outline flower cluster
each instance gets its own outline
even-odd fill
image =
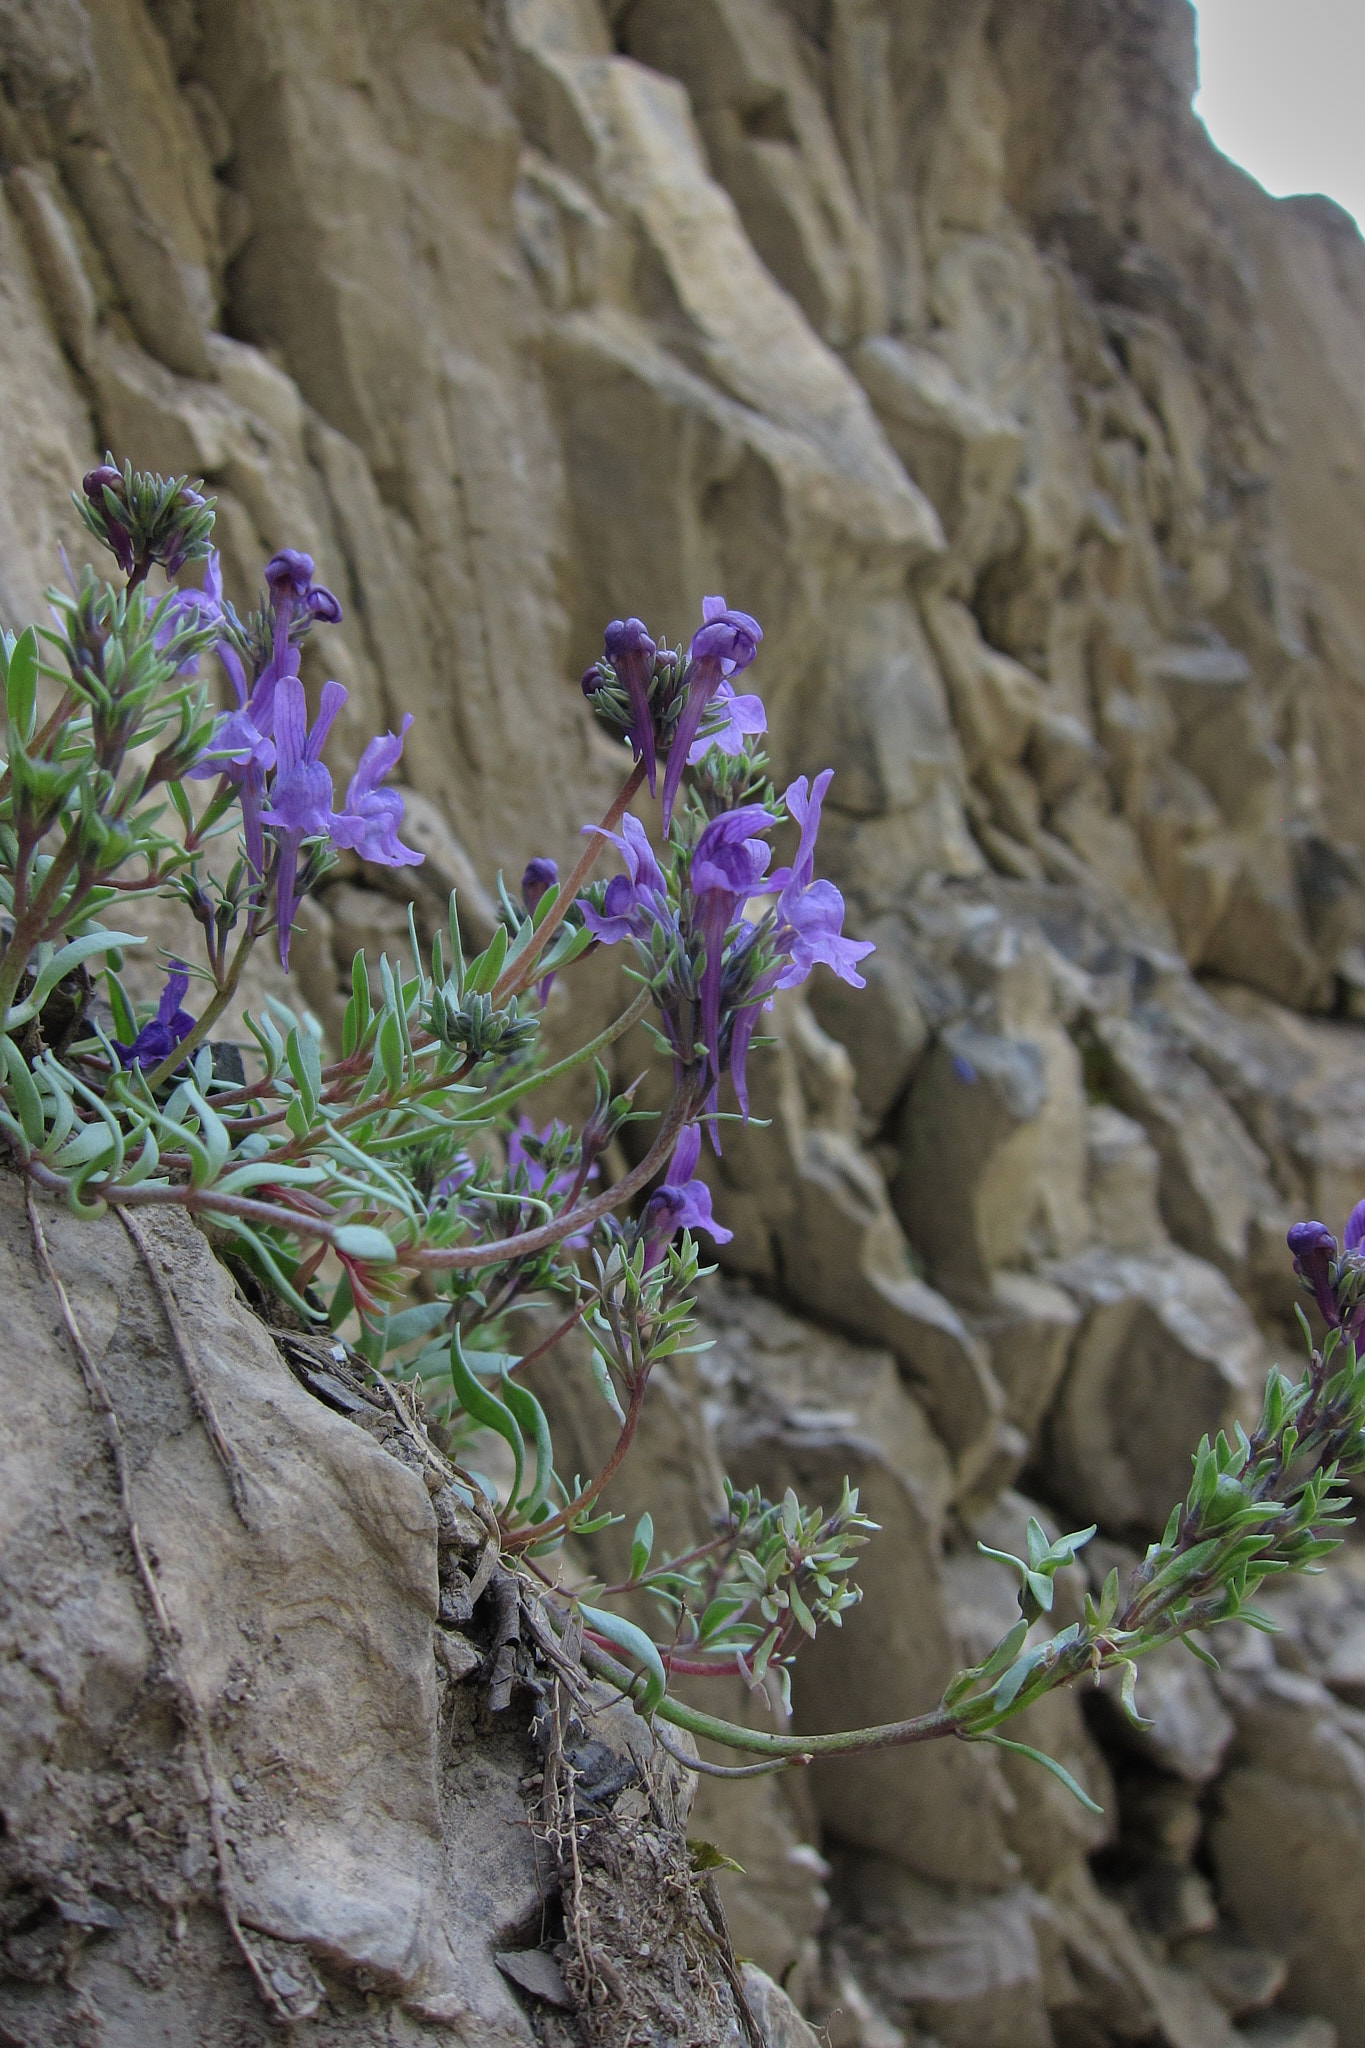
[[[703,625],[693,636],[686,659],[655,642],[639,618],[613,621],[605,631],[604,656],[583,675],[582,689],[607,729],[630,741],[637,760],[645,764],[651,795],[656,793],[658,756],[667,755],[663,789],[663,824],[667,831],[686,765],[698,763],[712,746],[733,755],[766,730],[766,713],[757,695],[737,695],[730,678],[751,664],[763,636],[759,623],[746,613],[728,608],[722,595],[703,599]]]
[[[803,775],[788,785],[781,810],[747,803],[701,823],[692,844],[675,845],[666,875],[639,820],[627,815],[620,833],[607,834],[627,868],[582,906],[585,923],[602,944],[631,940],[654,980],[667,1036],[680,1069],[690,1068],[700,1042],[708,1068],[712,1110],[722,1075],[730,1073],[742,1112],[747,1114],[746,1060],[758,1016],[778,990],[799,986],[821,962],[854,987],[865,985],[857,967],[873,946],[843,936],[844,901],[836,886],[814,877],[814,856],[823,799],[833,776],[827,769],[811,785]],[[765,836],[787,817],[799,825],[800,838],[795,861],[769,875],[770,850]]]
[[[366,861],[388,866],[416,865],[424,857],[398,839],[403,807],[398,792],[379,786],[398,761],[412,716],[405,716],[399,731],[371,739],[349,784],[343,810],[333,811],[333,779],[321,759],[323,745],[348,692],[335,680],[324,684],[317,717],[309,727],[300,668],[300,641],[314,623],[338,623],[343,613],[332,592],[313,582],[313,561],[306,553],[284,549],[267,564],[270,634],[245,632],[222,598],[218,560],[210,554],[204,591],[181,593],[179,605],[222,628],[216,648],[234,690],[237,706],[220,720],[191,777],[217,777],[234,788],[241,804],[247,860],[257,881],[266,879],[266,834],[274,841],[278,939],[281,962],[287,969],[293,918],[300,895],[299,854],[306,842],[316,840],[357,852]],[[255,660],[249,681],[244,658]]]
[[[72,498],[86,528],[111,550],[132,587],[142,580],[155,563],[163,566],[168,576],[174,576],[187,564],[207,555],[213,523],[213,503],[183,477],[167,480],[134,471],[129,463],[121,472],[108,454],[104,462],[85,474],[81,492]]]

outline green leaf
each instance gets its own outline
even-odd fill
[[[1050,1772],[1088,1811],[1102,1816],[1103,1810],[1082,1788],[1076,1780],[1059,1762],[1027,1744],[1005,1738],[994,1732],[980,1738],[1008,1751],[1025,1756]]]
[[[1006,1672],[996,1687],[993,1697],[994,1710],[1001,1716],[1014,1702],[1046,1653],[1047,1645],[1042,1643],[1027,1647]]]
[[[590,1355],[589,1365],[595,1384],[618,1421],[624,1426],[625,1418],[605,1361],[596,1349]]]
[[[734,1595],[720,1595],[711,1602],[703,1613],[698,1626],[699,1642],[708,1642],[722,1630],[748,1603],[743,1597]]]
[[[31,1072],[18,1046],[7,1036],[0,1039],[0,1048],[8,1074],[11,1099],[25,1138],[34,1149],[42,1147],[45,1134],[45,1119],[41,1097]]]
[[[401,1091],[404,1073],[402,1028],[395,1010],[390,1008],[385,1011],[378,1033],[378,1052],[390,1093],[396,1095]]]
[[[639,1580],[648,1568],[654,1539],[654,1527],[651,1514],[646,1512],[641,1515],[634,1532],[629,1577],[632,1582]]]
[[[187,1088],[189,1099],[199,1119],[204,1154],[202,1168],[198,1159],[192,1167],[192,1186],[199,1187],[211,1185],[218,1177],[226,1163],[230,1152],[230,1135],[223,1121],[209,1105],[197,1089]]]
[[[17,639],[10,654],[5,682],[8,718],[21,743],[26,744],[32,735],[35,721],[36,687],[39,670],[39,649],[35,629],[30,625]]]
[[[449,1299],[431,1303],[420,1303],[388,1316],[384,1331],[384,1350],[386,1354],[424,1337],[447,1322],[451,1306]]]
[[[1024,1574],[1026,1585],[1044,1613],[1051,1613],[1055,1591],[1052,1577],[1042,1572],[1030,1570]]]
[[[792,1612],[799,1626],[808,1637],[812,1639],[816,1636],[816,1623],[794,1580],[788,1583],[787,1590]]]
[[[1002,1639],[985,1663],[975,1672],[975,1678],[983,1687],[991,1684],[1013,1663],[1028,1635],[1030,1624],[1021,1618]]]
[[[371,1006],[368,976],[363,949],[357,951],[353,957],[351,974],[352,996],[347,1006],[343,1022],[342,1039],[343,1056],[349,1058],[364,1041],[371,1015]]]
[[[105,978],[115,1028],[119,1041],[130,1045],[136,1037],[137,1029],[134,1010],[120,979],[111,967],[105,967]]]
[[[333,1232],[331,1241],[336,1251],[352,1259],[372,1264],[392,1263],[396,1257],[394,1245],[385,1232],[373,1226],[348,1224],[340,1226]]]
[[[531,1492],[520,1504],[524,1514],[531,1519],[548,1497],[553,1477],[553,1448],[550,1427],[544,1410],[532,1392],[511,1380],[505,1366],[500,1378],[502,1396],[524,1437],[534,1443],[536,1456],[536,1477]],[[511,1505],[517,1505],[515,1496]]]
[[[290,1069],[303,1101],[310,1126],[316,1120],[322,1086],[322,1073],[320,1053],[317,1042],[312,1035],[296,1026],[290,1030],[286,1043],[286,1055]]]
[[[511,1410],[479,1381],[470,1370],[464,1355],[460,1332],[457,1327],[452,1334],[450,1349],[450,1370],[455,1393],[461,1405],[473,1420],[492,1430],[506,1442],[514,1457],[514,1478],[509,1497],[509,1506],[520,1494],[524,1474],[525,1448],[520,1428]]]
[[[746,1874],[743,1866],[708,1841],[688,1837],[687,1846],[692,1871],[699,1875],[718,1870],[728,1870],[741,1875]]]
[[[485,994],[491,992],[502,970],[508,948],[508,935],[506,927],[498,924],[489,945],[474,963],[468,975],[466,985],[468,993]]]
[[[580,1604],[580,1613],[589,1628],[632,1656],[644,1666],[645,1689],[638,1696],[632,1687],[632,1697],[638,1712],[648,1719],[663,1698],[667,1687],[667,1676],[657,1647],[643,1631],[623,1618],[600,1609]]]
[[[144,944],[144,938],[129,934],[96,930],[68,942],[42,960],[33,986],[22,1003],[9,1011],[5,1028],[12,1029],[30,1021],[39,1014],[49,994],[63,978],[86,960],[98,954]]]
[[[1124,1659],[1121,1698],[1122,1710],[1132,1726],[1140,1730],[1149,1730],[1156,1724],[1152,1721],[1143,1717],[1136,1705],[1136,1687],[1139,1669],[1133,1659]]]

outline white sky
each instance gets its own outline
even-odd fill
[[[1350,211],[1365,231],[1365,0],[1193,0],[1199,21],[1201,88],[1195,104],[1218,146],[1276,195],[1324,192]]]

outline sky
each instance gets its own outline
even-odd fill
[[[1194,0],[1199,26],[1201,88],[1194,104],[1219,148],[1246,169],[1273,195],[1324,192],[1350,211],[1365,232],[1365,0]]]

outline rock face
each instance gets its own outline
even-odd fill
[[[666,1382],[633,1486],[677,1535],[706,1524],[717,1472],[825,1491],[853,1471],[885,1526],[865,1606],[797,1684],[808,1725],[930,1698],[1000,1599],[971,1553],[1035,1507],[1099,1525],[1116,1557],[1161,1526],[1196,1438],[1245,1414],[1268,1357],[1294,1344],[1282,1235],[1294,1214],[1340,1223],[1365,1181],[1365,720],[1365,249],[1326,200],[1272,201],[1214,153],[1190,110],[1194,34],[1186,0],[29,0],[0,0],[0,623],[38,618],[59,545],[85,553],[67,490],[99,450],[210,480],[231,595],[277,545],[308,547],[349,613],[326,653],[351,692],[336,762],[412,709],[412,829],[428,864],[397,879],[430,922],[453,882],[476,929],[496,870],[567,850],[624,765],[590,730],[575,680],[612,615],[635,611],[676,639],[714,589],[759,615],[776,773],[835,768],[821,850],[874,954],[866,992],[813,984],[755,1090],[770,1125],[727,1142],[715,1199],[735,1235],[712,1307],[716,1354]],[[459,1859],[512,1809],[515,1742],[483,1736],[477,1797],[455,1788],[436,1741],[431,1506],[417,1477],[297,1389],[256,1327],[226,1308],[216,1399],[240,1418],[249,1530],[237,1517],[181,1385],[145,1383],[157,1309],[129,1244],[52,1219],[53,1243],[127,1402],[135,1499],[179,1636],[182,1693],[146,1682],[154,1653],[86,1396],[28,1265],[12,1295],[44,1377],[21,1370],[6,1403],[3,1707],[0,2032],[64,2044],[104,2013],[107,2039],[264,2039],[271,1996],[334,2040],[525,2039],[553,2023],[490,1962],[537,1908],[523,1838],[507,1831],[486,1893]],[[1226,2044],[1234,2038],[1365,2045],[1358,1965],[1362,1630],[1344,1594],[1222,1682],[1153,1668],[1154,1734],[1134,1748],[1100,1700],[1064,1703],[1037,1736],[1107,1801],[1102,1840],[1027,1770],[967,1753],[704,1792],[705,1829],[751,1873],[721,1880],[740,1940],[846,2048],[899,2041]],[[407,914],[373,875],[347,868],[311,909],[297,973],[326,1026],[354,950],[390,947]],[[215,1543],[179,1554],[164,1533],[190,1504]],[[95,1879],[110,1871],[142,1901],[114,1927]],[[231,1948],[215,1887],[239,1884],[245,1948]],[[186,1239],[175,1284],[222,1286]],[[763,1994],[774,2041],[801,2023]],[[200,1713],[217,1763],[185,1750]],[[28,1225],[5,1214],[17,1273]]]

